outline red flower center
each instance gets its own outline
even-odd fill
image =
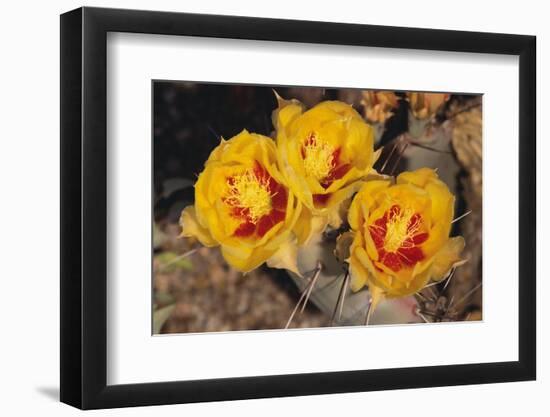
[[[390,209],[385,212],[383,216],[375,221],[374,224],[369,226],[369,231],[378,252],[380,262],[392,270],[396,272],[404,268],[411,268],[417,263],[425,258],[421,248],[419,246],[428,239],[429,234],[424,231],[423,222],[421,215],[409,209],[404,209],[397,205],[393,205]]]
[[[253,169],[238,176],[232,176],[227,178],[230,194],[222,199],[226,205],[230,207],[232,216],[241,222],[232,234],[237,237],[248,237],[253,236],[262,237],[273,227],[284,220],[288,198],[288,194],[284,186],[274,180],[263,166],[256,162]]]

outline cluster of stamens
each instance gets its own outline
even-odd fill
[[[269,178],[261,177],[257,176],[254,170],[250,169],[241,174],[233,177],[228,180],[228,185],[229,191],[228,196],[225,201],[228,205],[245,213],[250,222],[256,224],[260,218],[270,213],[272,208],[272,196],[269,190]]]
[[[316,180],[321,181],[328,177],[335,165],[334,154],[334,149],[330,144],[318,139],[315,133],[311,133],[306,140],[302,147],[303,161],[303,165],[307,176],[314,177]]]
[[[405,248],[414,246],[411,240],[419,231],[421,224],[419,216],[413,216],[414,212],[411,208],[398,209],[392,208],[388,217],[386,224],[386,233],[383,247],[388,252],[395,252],[400,248]]]

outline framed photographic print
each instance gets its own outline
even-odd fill
[[[516,381],[535,379],[535,229],[535,38],[530,36],[127,10],[82,8],[61,15],[61,401],[85,409]]]

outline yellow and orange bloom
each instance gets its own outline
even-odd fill
[[[372,123],[377,123],[384,124],[388,118],[389,118],[393,115],[393,111],[398,107],[398,98],[396,94],[390,91],[384,91],[364,90],[362,93],[362,98],[361,103],[364,107],[364,112],[366,120]]]
[[[452,268],[464,262],[459,256],[465,244],[462,237],[449,238],[454,212],[454,197],[432,169],[423,168],[416,171],[403,173],[398,176],[395,184],[382,180],[370,181],[364,184],[351,203],[348,215],[352,240],[347,261],[350,267],[352,290],[357,291],[367,285],[375,298],[390,297],[400,297],[414,294],[423,288],[428,282],[442,280]]]
[[[301,205],[288,188],[284,177],[277,166],[277,155],[275,143],[271,138],[245,131],[228,140],[223,140],[211,153],[195,185],[195,205],[184,208],[180,220],[183,236],[196,238],[205,246],[220,246],[223,256],[230,265],[243,272],[248,272],[265,262],[272,267],[289,269],[298,272],[296,266],[296,238],[292,231],[300,214]]]
[[[290,189],[304,206],[295,228],[300,243],[305,243],[313,233],[321,231],[329,224],[336,227],[341,223],[340,206],[356,192],[360,185],[359,181],[374,171],[372,167],[376,156],[373,150],[374,134],[373,130],[351,106],[337,101],[325,101],[304,112],[303,106],[298,101],[284,101],[279,99],[279,106],[274,115],[274,121],[277,131],[276,136],[279,166]]]
[[[429,93],[407,92],[407,98],[410,104],[411,111],[415,118],[423,120],[431,118],[436,114],[443,104],[449,100],[451,94],[443,93]]]

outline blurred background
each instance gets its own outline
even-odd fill
[[[385,147],[375,168],[396,172],[426,166],[438,169],[438,173],[456,195],[455,217],[466,216],[453,224],[452,235],[462,234],[466,240],[465,256],[469,259],[467,264],[457,269],[451,280],[425,290],[419,302],[424,313],[422,317],[410,317],[413,310],[410,304],[403,304],[408,313],[393,322],[482,320],[481,260],[482,200],[482,116],[481,95],[447,95],[445,101],[430,111],[429,118],[420,118],[418,103],[406,99],[406,92],[393,92],[397,100],[390,105],[377,99],[373,90],[259,86],[161,81],[155,81],[153,85],[154,218],[153,333],[177,333],[284,328],[300,296],[300,292],[293,279],[284,271],[261,267],[245,275],[227,266],[217,248],[197,248],[197,241],[176,238],[180,232],[178,221],[182,209],[194,201],[193,185],[212,149],[218,145],[221,137],[228,139],[245,129],[268,136],[274,133],[270,114],[278,106],[273,90],[286,99],[298,99],[309,108],[324,100],[340,100],[350,104],[374,126],[377,132],[376,147]],[[294,316],[292,327],[301,328],[330,326],[332,313],[313,298],[302,314]]]

